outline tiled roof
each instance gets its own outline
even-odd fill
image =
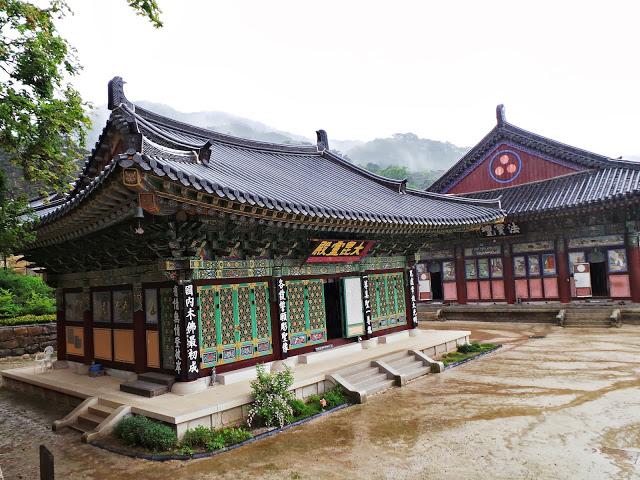
[[[505,188],[467,194],[467,197],[485,199],[500,197],[503,208],[509,216],[522,216],[575,208],[598,204],[604,202],[611,202],[640,195],[640,169],[635,164],[627,167],[615,166],[579,172],[547,180]]]
[[[496,110],[497,122],[496,126],[474,147],[427,189],[433,192],[445,192],[463,175],[476,164],[482,161],[487,153],[498,144],[505,141],[539,152],[544,155],[552,157],[566,164],[573,165],[582,169],[605,168],[617,166],[623,167],[627,166],[633,167],[636,163],[622,160],[616,160],[562,143],[523,129],[507,122],[505,117],[503,105],[499,105]]]
[[[86,173],[96,169],[94,161],[90,157],[82,173],[87,180],[76,182],[76,188],[65,203],[41,219],[46,223],[64,214],[86,198],[116,167],[133,165],[173,181],[235,201],[306,216],[358,220],[377,225],[390,224],[423,226],[427,228],[454,228],[492,222],[502,219],[504,215],[495,200],[476,200],[407,189],[405,180],[396,180],[379,176],[354,165],[328,150],[326,134],[318,131],[319,145],[280,145],[238,138],[175,121],[136,106],[127,100],[121,90],[121,78],[110,82],[109,105],[113,110],[109,123],[114,125],[126,123],[128,129],[141,137],[140,147],[112,160],[102,168],[98,175],[92,178]]]

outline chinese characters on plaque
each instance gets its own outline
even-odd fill
[[[416,328],[418,327],[417,306],[416,307],[415,282],[414,273],[413,269],[408,270],[409,276],[410,296],[411,306],[411,310],[413,326]]]
[[[186,350],[188,366],[187,374],[190,375],[199,373],[199,366],[198,362],[199,350],[197,336],[197,316],[195,312],[195,305],[194,288],[193,284],[188,284],[184,286],[185,335],[186,341]]]
[[[479,230],[480,236],[485,237],[498,237],[518,235],[522,233],[521,228],[516,222],[509,222],[507,223],[486,225],[481,227]]]
[[[288,323],[286,299],[286,287],[283,279],[279,278],[277,283],[278,305],[281,345],[281,349],[283,357],[287,355],[289,348],[288,327]]]
[[[173,287],[173,314],[174,336],[174,347],[175,369],[176,374],[180,375],[182,371],[181,346],[180,312],[179,289],[177,285]]]
[[[353,240],[314,240],[311,252],[307,260],[308,263],[318,263],[353,262],[357,261],[366,255],[373,246],[375,242],[371,241]]]
[[[371,307],[370,303],[369,282],[368,275],[364,275],[360,278],[362,278],[363,305],[366,334],[368,335],[372,334],[372,330]]]

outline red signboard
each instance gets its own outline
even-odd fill
[[[358,261],[368,253],[375,243],[375,241],[357,240],[313,240],[313,246],[310,254],[307,259],[307,263],[341,263],[354,262]]]

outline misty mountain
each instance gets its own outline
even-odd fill
[[[343,155],[350,161],[382,175],[394,178],[408,178],[410,186],[417,188],[425,188],[467,152],[468,148],[459,147],[450,143],[421,138],[412,133],[398,133],[386,138],[378,138],[368,141],[334,139],[329,135],[329,141],[331,149]],[[315,139],[280,130],[257,121],[218,111],[206,111],[187,113],[178,111],[163,104],[145,101],[135,103],[151,111],[179,121],[235,136],[273,143],[292,144],[315,144]],[[94,128],[89,134],[87,144],[89,148],[93,147],[109,115],[106,106],[101,106],[92,113]]]

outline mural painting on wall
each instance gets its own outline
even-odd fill
[[[542,263],[543,275],[556,275],[556,263],[555,254],[542,254]]]
[[[570,273],[571,271],[572,273],[574,269],[574,265],[581,263],[586,263],[586,257],[585,252],[581,251],[577,252],[569,252]]]
[[[526,268],[525,257],[523,256],[517,256],[513,258],[514,266],[514,275],[517,277],[522,277],[526,276]]]
[[[626,253],[625,249],[609,249],[608,252],[608,268],[610,272],[623,272],[627,271],[627,266]]]
[[[503,269],[502,258],[500,257],[493,257],[489,260],[491,260],[491,274],[492,278],[502,278],[503,276]]]
[[[528,257],[529,275],[534,276],[539,276],[540,274],[540,266],[539,259],[538,255],[529,255]]]
[[[521,158],[515,151],[509,150],[502,150],[495,154],[489,163],[489,174],[492,179],[497,182],[503,184],[509,183],[516,179],[521,173],[523,164]]]
[[[442,266],[443,264],[443,280],[446,281],[454,281],[455,279],[455,263],[452,261],[443,261]]]

